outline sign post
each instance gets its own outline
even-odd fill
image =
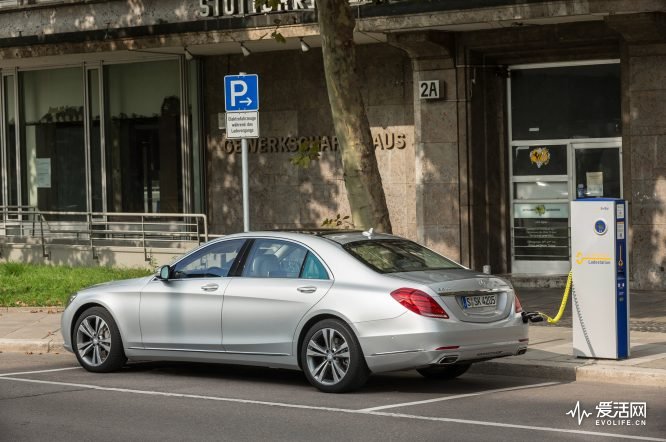
[[[229,75],[224,77],[224,85],[227,139],[241,139],[242,163],[243,222],[244,232],[250,231],[249,202],[248,155],[248,138],[259,138],[259,98],[258,75],[254,74],[246,74],[242,72],[238,75]]]

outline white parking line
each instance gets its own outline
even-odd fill
[[[472,393],[435,398],[426,400],[402,403],[374,407],[357,410],[363,412],[371,412],[380,410],[418,405],[450,400],[458,399],[495,393],[502,392],[548,386],[560,384],[560,382],[545,382],[547,383],[532,384],[528,385],[495,389]]]
[[[666,442],[666,439],[642,436],[588,431],[523,425],[484,421],[439,417],[433,417],[375,411],[368,411],[285,403],[261,401],[245,399],[220,397],[164,392],[145,390],[139,390],[109,387],[105,387],[94,385],[8,377],[5,375],[0,378],[2,380],[42,384],[66,386],[96,390],[158,396],[206,400],[260,405],[287,408],[321,411],[330,411],[350,414],[387,417],[418,420],[486,426],[558,433],[566,433],[625,439]]]
[[[69,370],[82,369],[82,367],[78,366],[74,367],[71,367],[55,369],[42,370],[30,371],[7,373],[0,374],[0,377],[12,376],[21,375],[32,374],[45,373],[62,371]]]

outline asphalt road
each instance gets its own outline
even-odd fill
[[[90,373],[78,367],[73,355],[31,355],[3,352],[0,356],[0,440],[290,440],[457,440],[515,441],[520,440],[593,440],[621,439],[666,440],[666,388],[646,388],[575,382],[555,382],[543,379],[467,374],[454,381],[442,382],[429,381],[412,372],[373,376],[365,388],[355,393],[340,395],[323,394],[309,386],[301,373],[283,370],[183,363],[132,363],[120,372],[102,375]],[[596,426],[597,405],[610,401],[621,403],[612,405],[615,412],[626,402],[647,402],[645,425]],[[578,401],[582,410],[592,413],[579,424],[577,419],[566,414]]]

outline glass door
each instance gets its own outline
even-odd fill
[[[622,198],[621,142],[601,142],[573,143],[573,168],[572,191],[573,199],[588,198]]]
[[[617,60],[592,60],[571,62],[512,66],[507,84],[508,94],[511,179],[512,254],[512,274],[566,275],[570,269],[569,212],[570,201],[580,197],[620,197],[622,193],[620,150],[622,130],[621,111],[620,65]]]
[[[568,174],[569,152],[568,144],[547,143],[512,145],[512,201],[512,268],[514,273],[539,274],[557,274],[568,271],[569,259],[569,208],[570,186]]]

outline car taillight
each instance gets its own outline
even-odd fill
[[[520,313],[523,311],[522,306],[518,297],[517,292],[516,294],[514,290],[514,297],[515,313]]]
[[[391,292],[391,295],[394,299],[408,309],[420,315],[436,318],[441,318],[448,319],[449,317],[443,308],[429,295],[419,290],[410,288],[401,288]]]

